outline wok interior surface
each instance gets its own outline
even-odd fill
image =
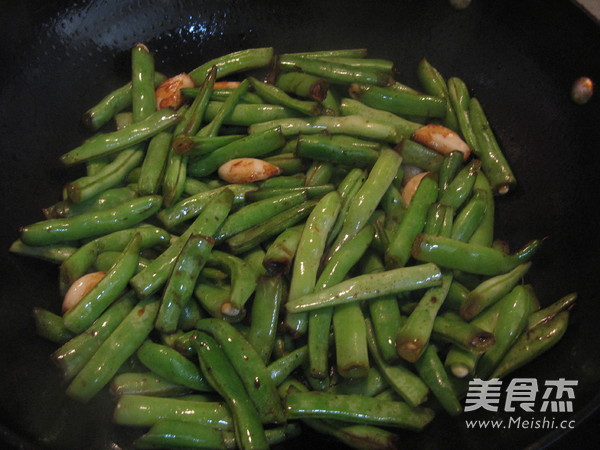
[[[42,220],[41,209],[59,200],[62,185],[82,174],[82,168],[62,168],[57,158],[90,136],[78,123],[83,112],[106,94],[129,80],[131,46],[142,41],[155,53],[156,69],[169,75],[187,71],[216,56],[244,48],[274,46],[277,52],[366,47],[371,57],[393,59],[397,65],[397,80],[415,87],[417,62],[424,56],[447,77],[460,76],[480,100],[519,180],[518,190],[498,200],[497,234],[516,248],[535,237],[548,237],[528,276],[544,306],[574,290],[580,295],[565,338],[550,352],[516,373],[516,377],[536,378],[540,384],[550,379],[578,380],[573,413],[553,413],[555,420],[572,419],[580,423],[599,403],[600,370],[598,325],[600,281],[598,276],[597,187],[600,104],[598,92],[589,104],[579,107],[569,100],[571,82],[584,74],[599,82],[600,29],[570,2],[519,1],[475,1],[464,11],[454,11],[445,0],[379,2],[339,1],[266,2],[238,1],[59,1],[25,0],[5,5],[0,21],[0,100],[0,150],[2,157],[2,258],[0,402],[1,437],[11,446],[71,449],[128,448],[140,430],[114,426],[109,422],[114,403],[105,393],[84,406],[65,397],[65,386],[48,357],[56,346],[36,336],[30,310],[36,305],[58,312],[60,301],[57,280],[58,271],[55,265],[6,253],[20,226]],[[464,419],[544,417],[530,413],[485,413],[480,410],[452,419],[441,413],[423,433],[400,432],[403,448],[519,448],[545,445],[563,436],[564,430],[532,429],[468,430]],[[305,429],[301,438],[281,448],[324,448],[337,444]]]

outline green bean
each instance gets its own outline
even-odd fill
[[[117,251],[108,251],[99,254],[94,263],[93,266],[96,271],[104,272],[108,272],[118,259],[121,253]],[[140,256],[138,259],[138,264],[136,269],[136,273],[144,269],[149,264],[150,260],[146,258]]]
[[[55,343],[62,344],[68,341],[74,337],[74,334],[68,329],[64,325],[62,317],[43,308],[35,307],[33,310],[33,314],[37,335]]]
[[[531,304],[529,300],[527,291],[522,285],[518,285],[508,294],[501,300],[502,304],[499,311],[496,325],[494,329],[494,335],[496,338],[496,342],[494,346],[482,356],[478,363],[475,373],[477,377],[488,377],[492,373],[508,351],[522,333],[525,331],[528,324],[528,318],[531,312]]]
[[[284,137],[288,137],[296,136],[300,134],[317,134],[325,131],[331,134],[342,134],[383,141],[394,144],[401,142],[403,138],[402,134],[394,127],[388,125],[377,123],[358,115],[351,115],[342,117],[320,116],[312,118],[295,118],[275,120],[251,125],[248,130],[251,135],[255,134],[276,128],[280,128]]]
[[[408,261],[410,257],[410,250],[417,235],[423,230],[427,213],[430,206],[436,200],[438,191],[437,184],[430,176],[426,176],[421,180],[417,189],[408,207],[404,217],[385,252],[385,257],[386,267],[403,267]]]
[[[368,106],[401,115],[411,115],[425,117],[443,118],[446,114],[446,101],[442,98],[434,96],[422,95],[404,92],[393,89],[357,83],[352,83],[349,90],[350,95],[355,99],[359,100]]]
[[[283,57],[287,57],[291,56],[293,57],[308,58],[325,58],[338,57],[359,58],[363,58],[367,56],[367,49],[363,48],[358,48],[356,49],[344,49],[328,50],[307,52],[289,53],[284,53],[279,56]]]
[[[289,394],[286,399],[286,404],[289,418],[332,418],[356,423],[404,428],[418,431],[422,429],[432,420],[434,415],[433,411],[427,408],[413,407],[401,402],[382,401],[368,397],[349,395],[338,395],[321,392],[301,392]]]
[[[324,196],[316,205],[308,217],[299,242],[294,262],[288,297],[288,302],[311,292],[315,287],[319,265],[324,252],[327,239],[340,208],[341,200],[339,195],[335,190]],[[293,335],[300,335],[306,333],[308,325],[308,316],[302,312],[300,315],[286,314],[285,325]]]
[[[257,277],[263,276],[267,276],[267,272],[262,264],[266,253],[260,246],[258,246],[244,254],[242,258],[254,271]]]
[[[286,308],[290,312],[308,311],[325,307],[356,301],[366,300],[390,294],[395,294],[406,291],[431,287],[441,284],[441,272],[435,264],[424,264],[420,265],[384,271],[379,273],[362,275],[351,278],[328,288],[288,301]]]
[[[162,448],[166,446],[170,448],[223,448],[234,449],[238,448],[235,434],[227,431],[218,431],[206,426],[190,422],[185,422],[178,420],[158,420],[151,429],[135,441],[136,448]],[[266,439],[269,445],[279,444],[291,438],[297,437],[300,433],[300,427],[296,424],[290,424],[283,426],[265,430]]]
[[[230,238],[226,242],[227,247],[235,254],[242,253],[251,249],[271,237],[279,234],[283,231],[295,225],[300,221],[309,215],[312,210],[318,202],[315,200],[308,200],[275,216],[261,224],[257,225]]]
[[[196,85],[200,84],[210,69],[215,65],[217,69],[217,79],[225,77],[231,74],[239,72],[267,66],[273,57],[273,48],[269,47],[263,48],[253,48],[235,52],[215,58],[205,63],[188,73]]]
[[[450,206],[457,210],[466,200],[471,195],[477,175],[479,171],[481,164],[480,160],[474,160],[459,171],[447,188],[440,197],[440,203]]]
[[[324,109],[323,111],[324,115],[340,116],[341,114],[340,106],[339,95],[331,89],[329,89],[325,98],[321,103],[321,104]]]
[[[88,401],[108,383],[122,364],[133,354],[146,338],[150,332],[159,307],[159,303],[157,298],[150,297],[139,302],[100,346],[96,352],[75,377],[67,389],[67,395],[81,401]]]
[[[213,196],[213,197],[193,223],[188,228],[179,238],[179,239],[154,260],[150,263],[148,267],[136,275],[131,279],[130,284],[136,292],[138,296],[143,298],[157,291],[167,280],[179,254],[189,236],[193,234],[200,234],[206,236],[213,237],[220,227],[229,213],[233,200],[233,194],[230,190],[226,189]]]
[[[299,158],[294,158],[292,154],[282,154],[284,153],[278,155],[269,157],[263,159],[268,162],[277,166],[281,170],[283,175],[290,175],[297,174],[306,170],[306,165],[304,161]]]
[[[84,213],[75,217],[63,219],[52,219],[40,222],[21,228],[21,239],[25,244],[34,246],[47,245],[87,238],[109,233],[133,226],[151,216],[161,207],[162,198],[155,196],[145,196],[120,204],[113,208],[102,211]]]
[[[106,156],[100,157],[90,160],[86,162],[86,175],[90,177],[95,175],[107,165],[110,161],[110,158],[107,154]]]
[[[484,194],[483,197],[485,201],[486,205],[484,217],[482,221],[469,240],[469,243],[477,244],[491,247],[493,242],[494,230],[494,225],[495,207],[493,195],[489,182],[483,171],[480,171],[475,179],[474,189],[478,190]]]
[[[197,366],[178,352],[164,345],[154,343],[150,341],[145,341],[139,348],[136,354],[141,363],[143,364],[154,373],[172,383],[190,388],[197,391],[212,391],[211,387],[205,379]]]
[[[306,172],[305,181],[305,186],[307,187],[318,186],[323,185],[328,183],[333,175],[334,168],[332,164],[325,162],[313,161],[313,162]]]
[[[318,115],[322,113],[321,107],[317,101],[302,100],[291,97],[283,90],[273,85],[261,82],[253,77],[249,77],[250,84],[251,84],[257,94],[269,103],[280,105],[310,116]]]
[[[528,329],[530,330],[551,320],[559,313],[564,310],[567,310],[571,308],[577,298],[577,293],[571,293],[561,298],[557,301],[549,306],[533,313],[529,316]]]
[[[209,99],[213,102],[223,102],[230,96],[234,89],[224,88],[220,88],[213,90]],[[263,104],[264,100],[257,95],[250,92],[245,92],[240,98],[240,103],[253,104]],[[182,88],[181,91],[183,95],[189,98],[194,98],[197,96],[199,89],[197,88]]]
[[[475,154],[478,155],[478,142],[473,129],[469,112],[471,99],[466,84],[459,78],[454,77],[447,80],[449,96],[449,100],[455,111],[461,133],[468,145]]]
[[[197,194],[197,193],[206,191],[210,189],[207,183],[201,181],[193,178],[187,177],[184,186],[184,193],[191,196]]]
[[[108,133],[100,134],[88,139],[80,146],[61,156],[60,161],[66,165],[71,165],[89,160],[97,157],[115,152],[135,145],[173,126],[180,118],[178,114],[168,109],[164,109],[156,112],[144,119],[124,129]]]
[[[141,246],[141,235],[136,234],[131,241],[123,251],[120,257],[102,279],[90,290],[85,294],[82,299],[64,314],[64,323],[67,328],[73,332],[80,333],[89,327],[125,290],[130,279],[134,274],[138,263],[139,253]]]
[[[437,172],[440,170],[444,157],[435,151],[428,148],[416,142],[409,139],[405,139],[395,147],[403,158],[404,164],[416,166],[426,171],[433,172]]]
[[[16,254],[33,257],[47,261],[60,264],[66,260],[76,252],[77,248],[67,245],[30,246],[26,245],[19,238],[10,245],[9,251]]]
[[[444,160],[440,168],[439,173],[438,186],[439,184],[439,193],[438,197],[440,198],[448,188],[450,184],[462,167],[463,161],[463,153],[458,151],[454,151],[444,156]]]
[[[60,282],[65,291],[76,280],[85,274],[88,269],[93,265],[99,254],[108,251],[122,251],[133,238],[136,233],[140,234],[142,239],[141,246],[142,249],[168,244],[170,235],[162,229],[150,226],[140,226],[140,227],[118,231],[106,235],[95,239],[82,246],[66,260],[60,265]]]
[[[278,386],[296,369],[306,361],[308,356],[308,350],[307,346],[303,346],[294,350],[274,361],[266,368],[270,374],[271,380]]]
[[[184,118],[176,127],[174,132],[175,140],[181,136],[191,136],[196,135],[200,129],[202,123],[205,118],[206,112],[210,98],[211,93],[213,92],[216,75],[216,67],[212,67],[207,73],[195,98],[185,113]],[[218,131],[218,125],[215,131]],[[212,127],[218,124],[213,124]]]
[[[239,258],[217,250],[214,250],[208,262],[209,265],[215,265],[221,269],[229,273],[231,280],[231,285],[229,299],[221,305],[221,312],[226,316],[236,316],[244,313],[243,306],[254,291],[256,283],[257,274],[253,268],[243,260]]]
[[[392,75],[394,68],[394,64],[391,60],[370,58],[360,58],[348,57],[332,56],[322,60],[325,62],[329,62],[343,64],[352,67],[377,71],[383,72]]]
[[[154,61],[153,56],[145,45],[138,44],[132,48],[131,55],[132,77],[131,75],[132,90],[131,94],[132,100],[132,105],[133,121],[138,122],[144,119],[156,111],[155,99],[154,80],[155,76],[154,69]]]
[[[531,267],[531,261],[517,266],[509,272],[487,279],[474,289],[470,291],[460,309],[461,316],[467,320],[471,320],[485,309],[501,299],[509,293],[522,279]]]
[[[134,294],[130,292],[125,294],[111,305],[87,330],[73,338],[64,344],[51,355],[53,362],[61,369],[64,380],[70,380],[79,372],[102,344],[112,333],[126,316],[133,307],[137,300]]]
[[[266,104],[262,100],[260,103],[246,104],[241,103],[234,106],[227,115],[223,117],[223,124],[227,125],[247,127],[256,124],[273,120],[279,120],[292,118],[296,118],[303,115],[290,107],[284,106],[277,104]],[[209,102],[206,112],[206,120],[213,120],[217,115],[222,107],[223,102]]]
[[[446,268],[458,270],[476,274],[493,276],[509,272],[519,265],[528,262],[538,250],[542,242],[541,240],[532,240],[518,251],[512,254],[507,254],[499,250],[474,244],[466,243],[439,236],[421,234],[415,239],[412,249],[412,256],[419,261],[432,262]]]
[[[200,272],[208,259],[215,242],[213,238],[192,233],[187,239],[178,256],[164,290],[161,303],[155,324],[156,328],[162,332],[171,333],[176,331],[179,319],[184,308],[193,295],[193,290]]]
[[[177,330],[180,331],[189,331],[195,329],[195,323],[203,317],[203,315],[197,302],[193,301],[188,301],[182,310],[180,315],[178,319]],[[205,271],[203,269],[200,273],[201,276],[207,276]],[[192,294],[193,296],[193,289]]]
[[[284,421],[284,414],[276,388],[260,355],[248,341],[230,324],[218,319],[202,319],[197,324],[197,328],[210,334],[220,346],[239,377],[251,401],[254,405],[263,423],[278,423]]]
[[[396,297],[392,295],[379,297],[371,300],[368,305],[371,320],[376,344],[379,353],[384,361],[389,364],[397,363],[398,359],[398,353],[396,352],[395,339],[401,325],[401,319],[399,307]],[[367,253],[363,261],[362,269],[362,273],[378,273],[384,270],[383,264],[377,255],[372,251]]]
[[[326,308],[312,312],[309,316],[308,342],[310,361],[310,373],[313,378],[325,379],[328,371],[329,337],[332,319],[334,319],[335,341],[338,372],[345,377],[361,377],[369,368],[363,316],[360,311],[344,309]],[[322,271],[315,285],[315,290],[323,289],[341,282],[360,259],[369,246],[373,238],[374,229],[368,224],[353,238],[346,243],[329,261]],[[353,324],[345,324],[346,319]],[[362,323],[356,323],[359,318]]]
[[[219,148],[207,155],[193,160],[189,162],[188,171],[189,174],[196,177],[201,177],[209,175],[213,173],[223,164],[231,159],[245,157],[257,157],[265,155],[283,146],[285,140],[280,129],[268,129],[263,132],[250,135]]]
[[[336,347],[336,357],[338,373],[342,376],[348,378],[362,378],[366,377],[369,367],[365,322],[359,303],[349,303],[334,307],[333,324]]]
[[[166,228],[172,228],[181,223],[191,219],[199,215],[214,196],[219,194],[226,189],[231,191],[234,195],[232,203],[237,204],[243,202],[245,198],[245,194],[257,188],[251,184],[238,185],[240,184],[232,184],[228,185],[196,193],[167,208],[163,209],[157,214],[157,218],[163,223]]]
[[[228,136],[216,136],[212,137],[196,136],[192,136],[178,137],[173,143],[173,147],[176,153],[193,157],[199,157],[210,153],[221,147],[244,137],[243,135],[230,135]]]
[[[287,229],[277,236],[271,245],[267,249],[265,257],[263,261],[263,265],[267,272],[272,276],[288,273],[297,249],[303,227],[301,224]]]
[[[308,98],[318,102],[322,102],[326,98],[329,87],[328,83],[324,79],[308,74],[297,72],[290,72],[279,75],[275,84],[279,88],[286,92],[292,93],[298,96]]]
[[[366,178],[366,174],[364,170],[354,168],[348,172],[347,176],[339,183],[337,190],[339,192],[342,202],[338,216],[328,237],[327,246],[330,246],[338,236],[343,227],[349,209],[353,202],[355,196],[362,186]]]
[[[200,127],[205,114],[210,95],[213,89],[216,72],[214,66],[208,73],[200,89],[200,92],[183,116],[183,120],[178,124],[173,133],[174,142],[182,137],[186,137],[197,133]],[[175,145],[171,144],[165,167],[164,177],[162,183],[162,189],[165,206],[170,206],[177,201],[183,192],[187,173],[188,157],[180,154],[176,149]],[[212,130],[218,131],[221,122],[215,119],[208,127]],[[211,130],[206,133],[210,134]]]
[[[160,420],[179,420],[209,426],[214,429],[221,430],[227,430],[232,429],[232,418],[225,403],[188,400],[176,398],[167,398],[142,395],[123,395],[119,399],[114,411],[113,418],[114,423],[127,426],[148,427],[153,425]]]
[[[135,440],[135,448],[151,449],[158,448],[225,448],[223,432],[215,429],[208,426],[190,422],[185,422],[177,420],[159,420],[144,434]]]
[[[562,337],[566,331],[568,325],[569,311],[562,311],[550,320],[530,329],[521,335],[507,352],[491,374],[489,378],[503,378],[510,373],[547,351],[557,343]]]
[[[47,219],[71,217],[78,215],[85,212],[98,211],[109,209],[125,201],[131,200],[137,197],[137,192],[130,186],[125,187],[111,188],[83,202],[75,203],[68,200],[63,200],[47,208],[43,209],[44,214]]]
[[[217,240],[221,240],[226,239],[252,227],[258,225],[280,213],[281,213],[307,200],[306,195],[303,191],[299,191],[288,194],[284,194],[271,197],[250,204],[243,207],[228,217],[218,235]]]
[[[446,81],[439,71],[434,67],[424,58],[419,63],[417,67],[417,76],[426,93],[442,98],[446,101],[446,114],[443,120],[445,126],[455,131],[459,130],[458,120],[451,101],[450,102],[448,87]]]
[[[355,82],[359,82],[385,86],[392,84],[393,80],[389,74],[377,70],[357,68],[344,64],[310,58],[279,55],[278,64],[283,70],[300,70],[306,73],[324,78],[331,84],[347,84]]]
[[[381,373],[376,367],[370,367],[367,373],[366,377],[355,379],[344,379],[331,387],[330,392],[337,394],[344,394],[361,395],[369,397],[373,397],[388,388],[388,385]]]
[[[110,384],[110,391],[113,396],[118,397],[125,395],[143,395],[165,397],[187,394],[193,391],[189,388],[173,383],[157,375],[150,372],[144,373],[130,372],[132,373],[122,373],[115,376]]]
[[[243,385],[239,375],[224,352],[213,338],[206,333],[198,332],[196,337],[195,344],[202,370],[206,374],[209,381],[213,386],[225,399],[233,417],[233,423],[236,439],[241,448],[248,449],[263,449],[268,447],[261,421],[256,409]],[[227,374],[227,376],[220,376],[216,374]]]
[[[266,364],[269,361],[273,350],[278,322],[279,311],[284,295],[284,282],[280,276],[260,276],[257,283],[256,291],[253,302],[250,321],[250,328],[247,339]]]
[[[425,382],[443,407],[451,416],[456,416],[462,412],[462,407],[457,396],[453,390],[448,374],[447,374],[434,346],[428,345],[420,358],[415,362],[415,366],[420,376]]]
[[[344,116],[358,115],[380,124],[390,126],[394,128],[403,136],[407,139],[411,137],[414,132],[422,126],[421,124],[412,122],[393,113],[372,107],[351,98],[343,98],[340,103],[340,113]]]
[[[469,115],[478,146],[477,156],[482,160],[482,167],[488,178],[493,191],[497,194],[503,195],[515,188],[517,182],[511,168],[498,143],[485,114],[480,104],[476,98],[472,98],[469,107]]]
[[[434,339],[452,343],[473,353],[482,353],[490,350],[496,343],[495,335],[480,328],[474,324],[463,321],[458,315],[447,312],[436,317],[433,324],[432,337]]]
[[[396,448],[399,438],[397,434],[374,426],[367,425],[349,424],[335,420],[317,420],[305,419],[304,423],[319,432],[334,437],[351,448],[367,450],[379,450]]]
[[[95,131],[99,129],[108,122],[119,112],[129,107],[132,103],[132,82],[130,82],[115,90],[102,99],[100,102],[88,110],[83,117],[83,122],[86,127]],[[154,77],[154,86],[156,87],[166,79],[165,75],[155,72]]]
[[[487,203],[485,198],[486,194],[485,191],[475,190],[471,198],[457,215],[454,221],[450,238],[466,242],[468,241],[484,219]]]
[[[470,290],[456,280],[453,280],[451,284],[447,295],[446,300],[443,305],[444,309],[455,311],[453,312],[458,312],[462,304],[470,291]]]
[[[343,245],[350,239],[356,235],[365,225],[375,210],[381,199],[392,182],[403,159],[396,152],[390,149],[383,149],[365,181],[352,200],[345,217],[344,223],[337,238],[334,242],[328,254],[329,259]]]
[[[298,141],[297,151],[296,155],[302,158],[309,158],[332,163],[357,167],[372,167],[378,157],[379,152],[375,149],[357,145],[354,142],[341,135],[335,136],[315,135],[313,136],[302,136]],[[337,139],[342,138],[343,140]]]
[[[397,336],[396,341],[397,352],[401,357],[410,362],[414,363],[420,358],[427,347],[437,314],[446,298],[452,279],[452,275],[445,273],[442,277],[442,285],[428,289],[418,303],[416,307],[404,323]]]
[[[423,230],[424,234],[441,235],[442,229],[453,228],[453,208],[439,203],[432,203],[428,209]]]
[[[298,193],[306,194],[309,199],[322,197],[336,188],[331,184],[326,184],[319,186],[304,186],[296,188],[261,188],[250,191],[246,193],[245,197],[248,202],[255,202],[281,195],[290,195]]]
[[[199,131],[197,135],[204,137],[214,137],[218,135],[221,127],[224,122],[225,117],[229,116],[237,104],[240,98],[247,90],[249,86],[249,81],[246,79],[239,84],[228,98],[220,106],[214,117],[210,121],[210,122]],[[209,100],[207,96],[205,100]]]
[[[132,169],[136,167],[142,162],[144,155],[143,148],[138,145],[120,152],[113,161],[109,163],[93,176],[85,176],[67,184],[66,187],[68,198],[71,202],[80,203],[91,199],[101,194],[108,189],[116,187],[125,179]]]
[[[172,137],[171,133],[164,132],[159,133],[150,140],[142,166],[138,183],[138,191],[141,195],[146,194],[157,194],[161,183],[170,148]]]
[[[270,189],[273,188],[292,188],[301,187],[305,185],[305,174],[295,174],[297,175],[282,176],[278,176],[272,177],[260,183],[260,188]]]
[[[230,302],[231,290],[231,286],[217,286],[202,279],[197,285],[194,294],[201,306],[205,310],[213,317],[225,320],[231,322],[238,322],[244,319],[246,311],[243,309],[235,316],[223,314],[223,305]]]

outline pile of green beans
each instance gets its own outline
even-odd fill
[[[59,158],[66,165],[85,164],[87,175],[67,184],[62,200],[44,209],[46,219],[22,228],[10,251],[59,264],[62,295],[85,274],[101,270],[105,275],[66,311],[33,309],[38,334],[60,346],[50,357],[64,375],[67,395],[85,403],[106,389],[115,397],[114,423],[140,428],[137,448],[230,448],[263,449],[298,436],[304,426],[333,437],[351,448],[394,449],[404,433],[422,432],[437,414],[460,415],[468,379],[504,377],[554,346],[565,333],[576,293],[542,307],[526,277],[543,239],[534,239],[512,254],[495,241],[495,198],[514,189],[517,182],[481,105],[460,78],[445,78],[425,58],[416,68],[420,86],[416,90],[393,80],[393,61],[367,58],[365,48],[275,55],[272,48],[247,49],[207,61],[189,72],[196,87],[183,89],[183,106],[156,110],[156,88],[166,77],[155,71],[153,55],[142,43],[132,49],[132,78],[87,111],[84,122],[96,134]],[[257,158],[279,167],[274,177],[232,184],[222,180],[221,166],[234,158]],[[443,125],[465,140],[472,153],[467,159],[459,152],[440,153],[435,143],[424,145],[411,138],[425,124]],[[220,90],[214,81],[231,76],[243,81]]]

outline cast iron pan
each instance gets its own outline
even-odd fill
[[[543,382],[552,379],[577,380],[573,413],[546,414],[547,419],[572,420],[584,431],[565,434],[564,430],[533,429],[467,430],[464,418],[543,418],[539,414],[471,412],[452,420],[441,415],[423,434],[400,433],[403,448],[459,448],[463,449],[543,447],[559,439],[558,447],[575,439],[588,445],[597,437],[597,419],[581,424],[599,405],[600,368],[598,323],[600,282],[597,275],[599,246],[597,225],[600,124],[600,95],[584,106],[573,105],[569,97],[570,84],[582,74],[600,82],[600,29],[569,1],[475,1],[466,11],[454,11],[446,0],[370,2],[348,1],[288,1],[266,2],[239,1],[91,0],[69,1],[24,0],[4,3],[0,23],[0,144],[2,176],[1,294],[0,435],[7,445],[22,448],[99,449],[128,447],[138,431],[116,427],[109,422],[113,401],[105,394],[82,406],[65,397],[63,384],[48,357],[55,346],[36,337],[30,311],[36,305],[58,311],[57,269],[54,265],[5,253],[19,227],[42,219],[40,209],[58,201],[63,183],[81,175],[81,168],[67,169],[58,164],[58,157],[90,135],[77,125],[82,112],[107,93],[129,79],[129,49],[137,42],[145,42],[156,54],[157,68],[170,75],[191,69],[209,59],[238,49],[274,45],[279,52],[358,47],[367,47],[373,57],[391,58],[397,63],[399,80],[416,86],[415,69],[419,59],[425,56],[447,76],[462,77],[482,102],[520,181],[518,190],[499,201],[497,236],[508,238],[514,249],[534,237],[549,236],[528,277],[544,305],[571,291],[579,291],[579,301],[566,337],[554,350],[515,375]],[[301,439],[283,447],[328,447],[336,444],[307,431]]]

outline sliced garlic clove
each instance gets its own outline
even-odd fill
[[[431,172],[421,172],[410,179],[404,187],[402,193],[402,197],[406,207],[408,207],[422,179]]]
[[[454,151],[460,151],[463,155],[463,161],[469,158],[471,150],[467,144],[460,137],[457,133],[441,125],[434,124],[430,124],[419,128],[412,134],[412,139],[442,154],[448,154]]]
[[[410,165],[406,164],[408,165],[403,165],[404,172],[402,182],[403,185],[405,185],[414,177],[419,174],[423,173],[423,169],[419,168],[418,166]]]
[[[64,297],[62,305],[62,311],[63,313],[71,309],[105,276],[105,272],[93,272],[85,275],[74,281],[72,285],[69,288]]]
[[[220,178],[229,183],[238,184],[249,183],[264,180],[282,173],[281,169],[274,165],[263,160],[254,158],[237,158],[229,161],[220,166],[218,170],[218,174]]]
[[[216,81],[214,84],[213,89],[234,89],[238,87],[241,83],[242,82],[236,81]]]
[[[184,98],[181,93],[181,88],[194,88],[194,82],[192,78],[184,72],[166,80],[158,86],[155,92],[156,100],[156,108],[161,109],[169,107],[176,109],[180,107],[184,100]]]

